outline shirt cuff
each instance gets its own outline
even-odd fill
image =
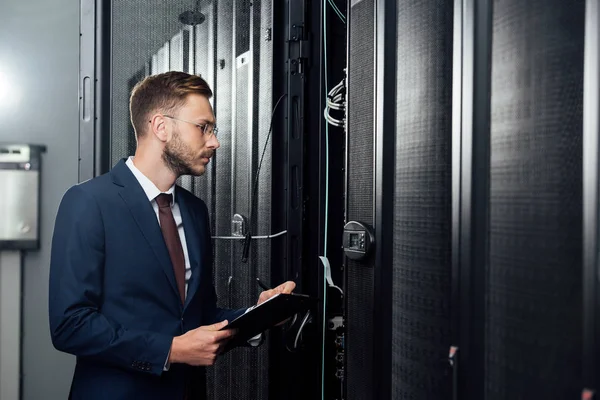
[[[170,349],[167,355],[167,358],[164,365],[163,370],[164,371],[169,371],[170,367],[169,359],[170,353]]]

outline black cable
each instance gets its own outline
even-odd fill
[[[249,255],[250,245],[252,236],[251,234],[253,226],[254,220],[254,215],[253,203],[255,198],[257,194],[258,182],[259,174],[272,130],[274,118],[275,113],[280,103],[287,94],[283,94],[278,100],[275,105],[273,109],[268,133],[263,150],[259,163],[256,174],[252,195],[250,199],[250,218],[248,226],[248,230],[245,237],[242,258],[242,262],[246,263],[248,259]]]

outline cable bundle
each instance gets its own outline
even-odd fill
[[[331,125],[339,127],[345,128],[345,118],[339,119],[333,118],[329,113],[329,109],[345,112],[346,103],[345,99],[346,93],[345,79],[344,77],[328,94],[326,100],[326,107],[324,111],[324,117]]]

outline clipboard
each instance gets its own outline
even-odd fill
[[[294,314],[307,311],[317,304],[318,299],[307,295],[291,293],[292,294],[277,294],[234,320],[220,330],[236,329],[237,333],[232,341],[237,344],[245,342],[259,334],[292,317]]]

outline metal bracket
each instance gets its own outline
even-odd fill
[[[334,331],[341,328],[344,328],[344,318],[341,316],[335,316],[337,317],[330,318],[328,321],[328,330],[332,330]]]
[[[305,28],[306,14],[306,0],[289,0],[288,5],[288,24],[286,28],[286,38],[284,56],[287,64],[286,73],[286,90],[287,94],[285,127],[286,131],[285,143],[287,148],[285,188],[286,192],[287,236],[285,253],[288,260],[287,273],[291,276],[299,276],[302,272],[302,263],[301,254],[303,247],[303,231],[304,173],[304,159],[305,135],[304,130],[306,95],[305,67],[307,60],[301,42],[305,40],[307,32]]]
[[[96,83],[97,79],[95,62],[96,36],[96,3],[92,0],[80,0],[80,26],[79,49],[81,55],[79,61],[79,149],[78,182],[83,182],[92,178],[95,176],[95,153],[94,148],[95,144],[96,92]]]
[[[301,74],[299,75],[303,75],[309,58],[310,50],[310,42],[305,37],[305,32],[303,24],[293,24],[290,30],[290,37],[288,41],[289,47],[289,65],[291,75]]]
[[[248,218],[240,214],[235,214],[231,222],[231,228],[232,236],[237,237],[245,237],[248,227]]]

